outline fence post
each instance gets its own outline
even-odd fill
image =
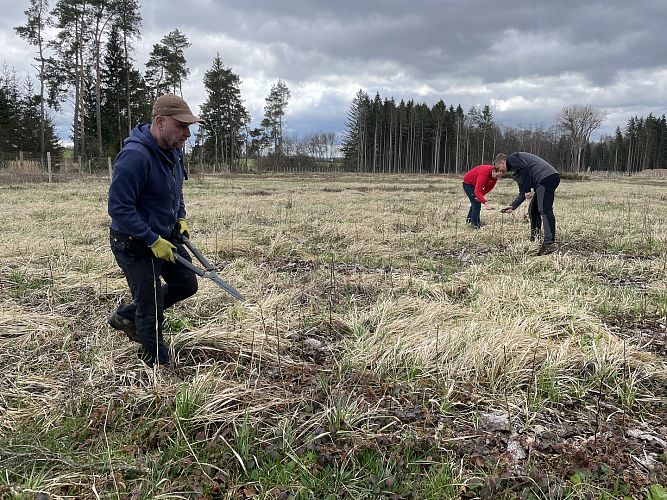
[[[112,162],[110,157],[107,157],[108,165],[109,178],[111,179],[112,177],[113,170],[112,166]]]
[[[48,179],[48,183],[51,184],[52,180],[52,170],[51,153],[49,152],[47,152],[47,161]]]
[[[78,156],[78,170],[81,175],[82,171],[82,167],[83,169],[82,162],[82,157],[80,156]]]

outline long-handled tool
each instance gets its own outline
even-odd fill
[[[219,277],[214,267],[191,242],[186,236],[181,236],[183,243],[190,251],[201,263],[205,269],[203,270],[199,268],[181,256],[176,251],[174,254],[176,261],[189,269],[200,277],[210,279],[227,292],[240,301],[245,301],[244,296],[232,286]]]

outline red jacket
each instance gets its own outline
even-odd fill
[[[487,201],[484,195],[492,190],[496,184],[497,179],[493,178],[492,175],[493,165],[480,165],[475,167],[466,173],[463,178],[463,182],[475,187],[475,196],[479,202],[486,203]]]

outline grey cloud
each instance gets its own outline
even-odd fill
[[[503,79],[504,72],[515,76],[555,75],[565,71],[578,71],[597,84],[613,79],[618,69],[665,65],[665,56],[655,42],[655,24],[666,24],[658,17],[643,18],[642,12],[657,14],[658,2],[645,1],[631,7],[615,2],[582,5],[578,2],[518,3],[513,8],[509,3],[477,2],[371,2],[353,3],[311,2],[250,2],[248,10],[241,11],[237,5],[216,4],[207,14],[213,29],[226,19],[222,26],[227,36],[256,44],[275,62],[263,70],[288,73],[296,80],[315,77],[334,71],[356,72],[366,66],[401,68],[418,82],[444,79],[452,75],[459,77],[475,72],[482,80],[492,83]],[[517,33],[517,47],[505,46],[501,54],[493,50],[513,32]],[[182,19],[184,23],[197,22],[194,8]],[[530,45],[528,53],[521,44]]]

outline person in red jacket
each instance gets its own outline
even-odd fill
[[[471,224],[474,228],[479,228],[481,224],[480,217],[481,207],[482,203],[486,209],[489,210],[493,209],[484,195],[491,191],[495,186],[497,181],[508,170],[504,164],[496,166],[483,164],[475,167],[466,173],[463,178],[463,187],[464,191],[470,200],[471,204],[465,223]]]

